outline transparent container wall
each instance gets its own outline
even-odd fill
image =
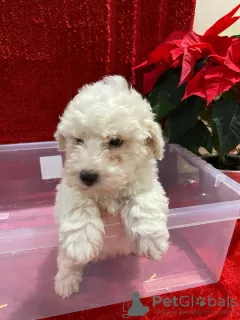
[[[56,149],[54,144],[51,144],[52,147],[47,148],[48,144],[47,143],[42,145],[40,149],[29,146],[29,148],[21,149],[21,146],[15,146],[11,149],[7,148],[0,149],[0,175],[1,179],[0,192],[1,196],[0,201],[0,208],[10,208],[10,211],[16,207],[19,208],[22,206],[27,207],[31,207],[38,204],[39,201],[43,204],[48,204],[52,203],[54,189],[56,184],[56,180],[43,180],[41,175],[40,158],[50,156],[59,155],[59,153]]]
[[[197,206],[207,204],[238,200],[240,199],[240,185],[223,174],[201,159],[194,156],[192,154],[178,146],[173,145],[169,145],[166,147],[165,158],[158,164],[159,170],[159,179],[162,183],[170,198],[170,208],[175,208],[191,206]]]
[[[42,179],[42,175],[40,163],[40,159],[57,156],[59,155],[55,143],[42,143],[40,144],[31,144],[2,146],[0,149],[0,177],[1,181],[0,186],[0,230],[14,229],[23,228],[53,224],[52,209],[54,203],[55,191],[56,186],[60,179]]]
[[[40,159],[53,158],[59,155],[55,143],[50,142],[48,143],[41,143],[4,146],[0,147],[0,230],[14,229],[26,227],[49,225],[53,223],[52,214],[52,207],[54,203],[55,191],[56,186],[59,182],[59,178],[43,179],[40,164]],[[170,209],[178,208],[238,200],[240,197],[239,185],[230,179],[201,160],[182,150],[178,146],[167,145],[164,159],[159,164],[159,177],[170,199]]]
[[[176,146],[168,146],[164,160],[159,163],[159,176],[169,196],[171,209],[169,214],[170,246],[166,255],[158,262],[134,256],[119,257],[87,265],[80,292],[69,299],[62,300],[54,293],[54,279],[56,272],[57,242],[57,231],[52,215],[56,185],[59,181],[59,177],[48,178],[48,174],[55,176],[52,171],[43,173],[40,165],[41,157],[53,164],[58,153],[54,142],[0,147],[0,305],[8,305],[0,310],[2,320],[16,319],[21,320],[35,319],[118,303],[130,300],[132,292],[137,291],[143,297],[166,293],[213,283],[219,279],[232,235],[236,219],[239,217],[240,203],[239,199],[240,191],[239,185],[190,153]],[[123,240],[120,235],[121,227],[119,221],[109,221],[106,225],[107,241],[118,243]]]
[[[138,291],[141,297],[148,297],[154,295],[158,295],[217,282],[221,272],[234,227],[235,220],[170,230],[171,240],[169,250],[160,262],[152,261],[134,256],[118,257],[88,265],[85,270],[84,277],[79,293],[68,299],[63,300],[54,293],[54,279],[56,272],[57,247],[48,245],[46,238],[51,237],[46,230],[42,229],[42,234],[26,234],[28,241],[26,245],[30,249],[0,254],[0,304],[7,304],[7,308],[1,309],[1,320],[16,319],[20,320],[39,319],[45,317],[83,310],[122,302],[130,300],[133,292]],[[24,242],[20,235],[15,234],[11,235],[20,243]],[[33,249],[36,245],[39,249]]]

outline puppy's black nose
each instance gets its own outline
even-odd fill
[[[98,174],[97,174],[94,172],[86,171],[84,170],[80,172],[80,178],[85,185],[87,186],[91,186],[95,183],[97,182],[98,178]]]

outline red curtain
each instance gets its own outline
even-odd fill
[[[142,61],[150,51],[166,36],[173,30],[188,30],[192,28],[195,5],[195,0],[50,0],[1,0],[0,5],[0,71],[0,143],[13,143],[52,140],[55,129],[59,116],[68,102],[83,84],[97,80],[107,74],[122,74],[132,81],[131,67]]]

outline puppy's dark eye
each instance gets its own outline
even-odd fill
[[[84,142],[84,140],[79,138],[76,138],[77,145],[78,144],[83,144]]]
[[[118,138],[112,138],[114,139],[110,139],[109,144],[110,146],[115,147],[119,147],[123,144],[123,140],[122,140]]]

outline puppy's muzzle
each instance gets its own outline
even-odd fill
[[[91,186],[95,184],[98,180],[99,177],[97,173],[84,170],[80,172],[79,176],[81,181],[87,186]]]

